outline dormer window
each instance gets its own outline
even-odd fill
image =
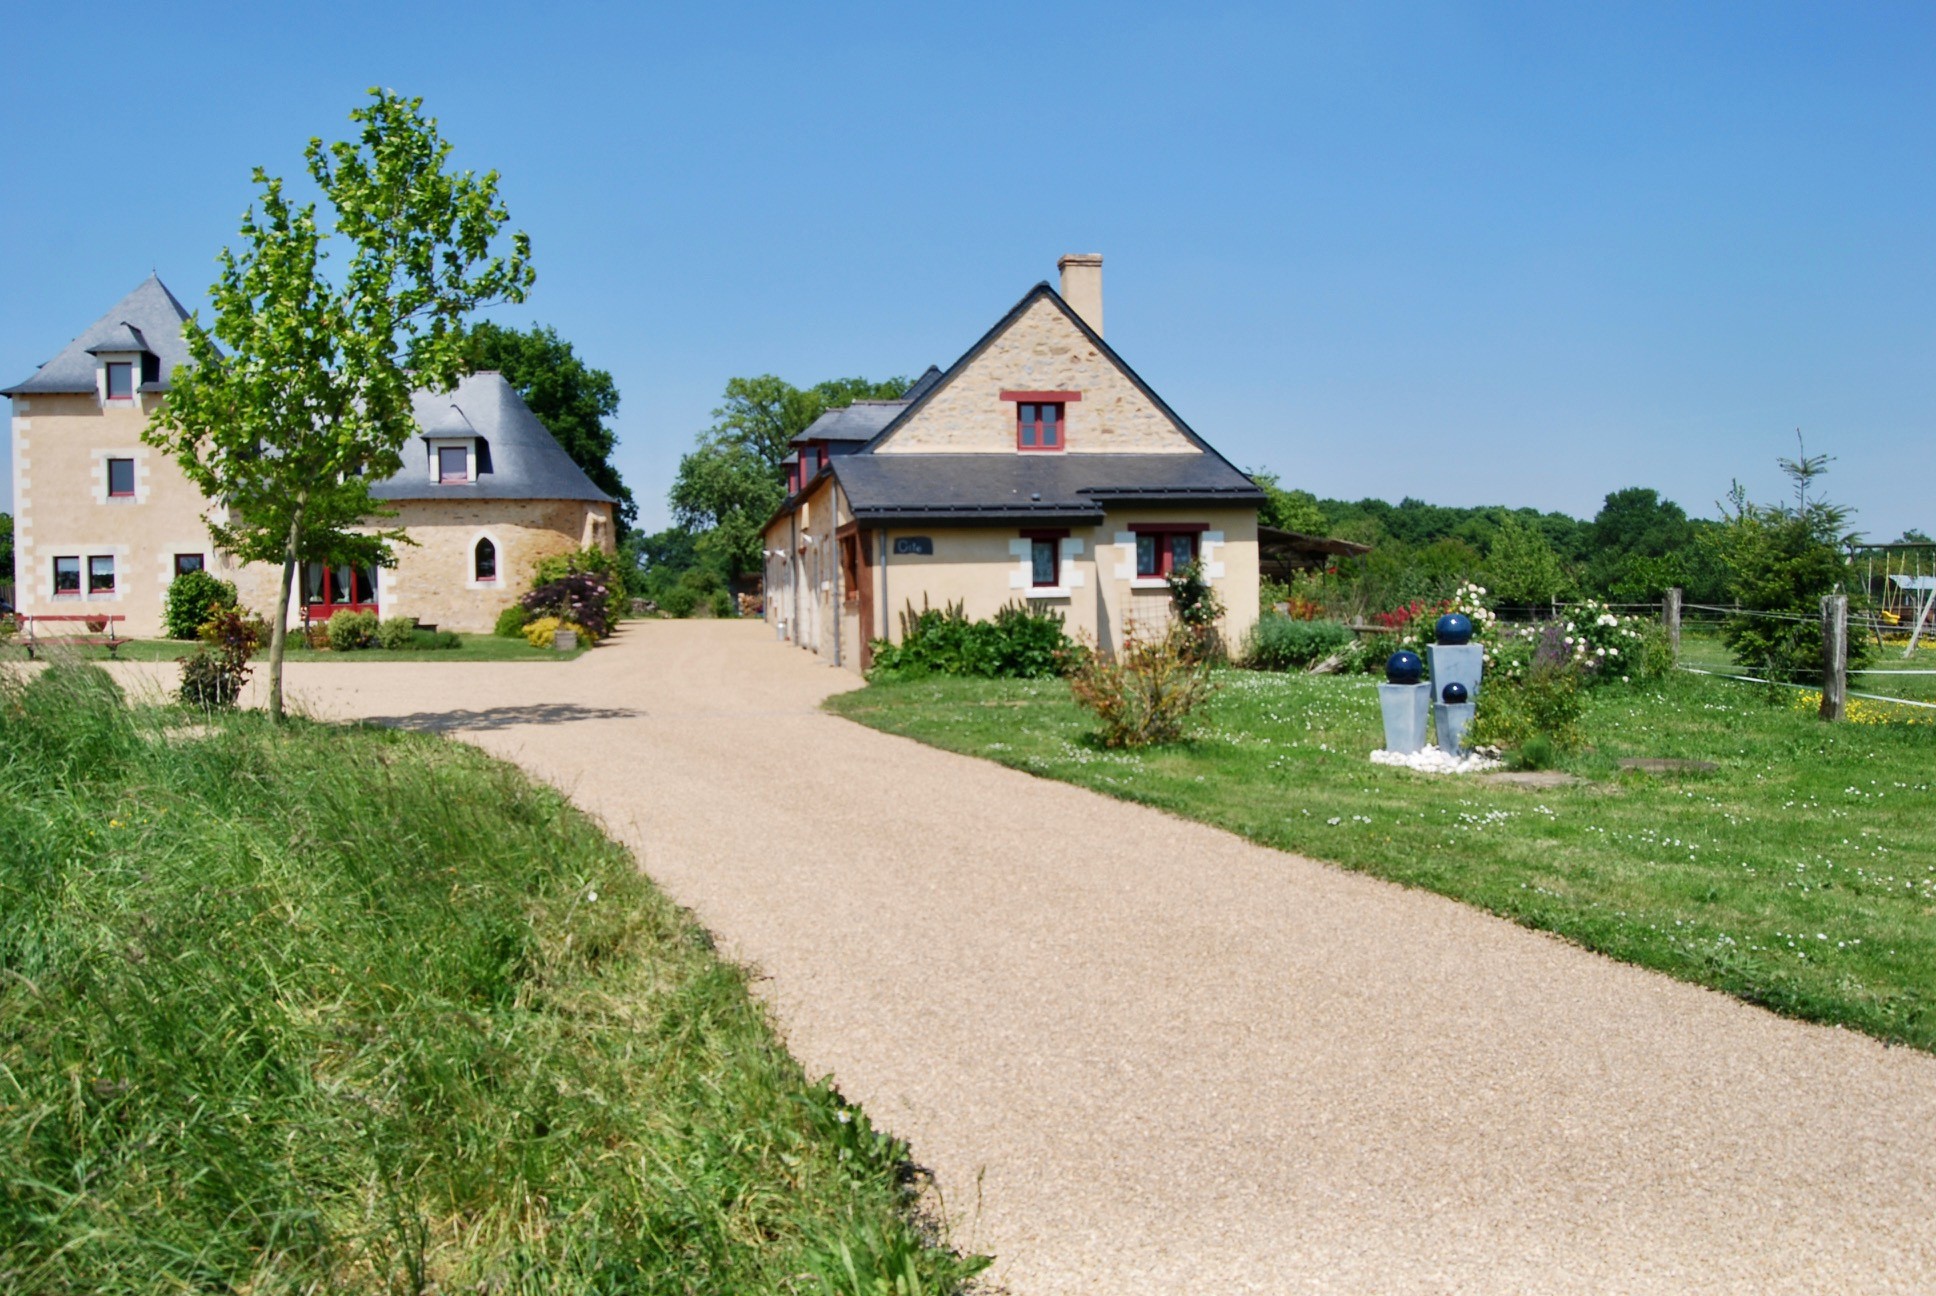
[[[426,444],[430,482],[442,485],[477,484],[482,474],[492,471],[488,451],[483,438],[467,436],[460,438],[428,438]]]
[[[448,484],[461,484],[470,481],[468,448],[460,446],[440,446],[437,451],[439,483]]]
[[[131,400],[133,396],[133,362],[107,362],[105,366],[106,396],[108,400]]]
[[[141,381],[144,386],[157,384],[161,382],[160,360],[158,356],[152,353],[144,353],[141,357]]]

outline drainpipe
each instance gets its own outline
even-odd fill
[[[844,561],[841,555],[838,528],[830,535],[834,542],[832,556],[832,598],[831,602],[833,629],[833,665],[838,669],[843,665],[842,640],[844,624],[844,609],[842,583]],[[839,519],[836,511],[834,520]]]
[[[891,634],[888,628],[890,611],[888,600],[888,562],[891,546],[887,528],[882,528],[880,532],[880,597],[877,607],[882,639],[891,640]]]

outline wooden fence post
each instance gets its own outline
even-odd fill
[[[1845,718],[1847,670],[1847,628],[1848,600],[1846,594],[1835,594],[1822,598],[1823,646],[1823,661],[1824,671],[1820,717],[1826,721],[1840,721]]]
[[[1679,586],[1665,590],[1663,609],[1663,621],[1673,660],[1678,665],[1681,653],[1682,599],[1683,591]]]

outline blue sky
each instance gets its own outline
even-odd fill
[[[621,386],[620,467],[656,527],[675,466],[732,375],[883,376],[950,362],[1068,251],[1102,251],[1109,341],[1229,458],[1324,495],[1538,506],[1590,516],[1609,490],[1647,484],[1705,515],[1735,476],[1770,500],[1796,428],[1837,460],[1828,484],[1875,538],[1936,523],[1936,7],[1903,5],[1436,5],[514,6],[392,3],[305,8],[257,5],[11,6],[0,132],[0,381],[19,381],[153,269],[195,307],[250,198],[249,167],[296,176],[308,137],[340,138],[364,89],[378,83],[425,97],[465,165],[498,168],[514,222],[532,234],[540,280],[530,303],[500,319],[553,324]]]

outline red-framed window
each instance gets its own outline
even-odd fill
[[[174,576],[179,577],[191,571],[201,571],[206,569],[206,562],[205,555],[200,553],[179,553],[174,555]]]
[[[1070,403],[1081,400],[1080,391],[1002,391],[999,398],[1017,404],[1016,444],[1019,451],[1050,452],[1065,450],[1067,445],[1067,408]]]
[[[480,538],[475,545],[473,558],[474,568],[474,580],[480,583],[497,581],[497,555],[495,543],[488,538]]]
[[[438,448],[438,479],[440,484],[460,484],[469,482],[469,451],[463,446],[443,446]]]
[[[1185,567],[1198,559],[1200,537],[1207,528],[1207,524],[1132,524],[1130,529],[1136,536],[1136,573],[1139,578],[1161,578]]]
[[[378,610],[375,568],[305,562],[300,569],[306,618],[311,621],[324,620],[338,610],[366,611]]]
[[[53,559],[53,592],[56,597],[68,596],[77,598],[81,592],[81,565],[79,556],[58,556]]]
[[[112,555],[97,555],[88,558],[88,592],[92,594],[113,593],[115,589],[115,561]]]
[[[108,494],[110,498],[133,498],[135,494],[135,461],[131,458],[109,458],[107,462],[107,472]]]
[[[1030,546],[1030,583],[1032,588],[1060,588],[1062,584],[1060,568],[1061,556],[1061,541],[1069,535],[1068,530],[1026,530],[1021,533]]]
[[[133,396],[133,369],[132,362],[110,362],[105,364],[106,388],[107,398],[111,400],[130,400]]]

